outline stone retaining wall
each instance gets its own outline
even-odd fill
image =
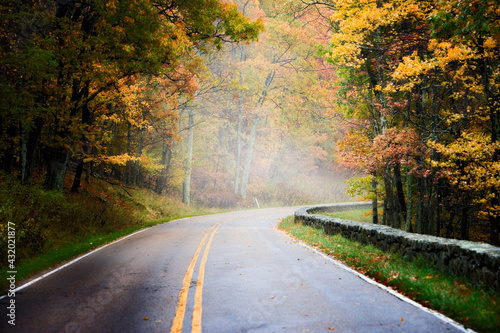
[[[466,277],[479,284],[495,289],[500,291],[500,248],[488,244],[410,233],[382,225],[375,225],[367,223],[339,219],[322,215],[316,215],[315,212],[326,212],[341,211],[371,207],[371,203],[359,202],[338,204],[309,207],[300,209],[295,212],[295,219],[303,224],[321,228],[328,234],[340,234],[349,239],[372,245],[384,251],[392,249],[410,260],[421,256],[424,260],[432,262],[441,270]]]

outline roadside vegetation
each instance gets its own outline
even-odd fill
[[[340,235],[327,235],[322,230],[296,223],[293,217],[288,217],[280,223],[279,228],[297,239],[305,242],[332,257],[343,262],[359,272],[407,296],[417,302],[425,306],[444,314],[465,326],[481,332],[498,332],[500,325],[500,293],[490,290],[486,287],[477,285],[463,278],[441,272],[427,262],[418,259],[409,261],[395,253],[384,252],[371,246],[348,240]]]
[[[187,206],[170,196],[160,196],[146,189],[133,189],[93,178],[90,182],[83,183],[80,193],[63,193],[46,189],[40,184],[34,182],[28,186],[22,185],[15,177],[3,176],[0,180],[0,248],[7,249],[7,222],[15,223],[16,241],[16,257],[15,266],[18,281],[93,249],[143,228],[166,222],[170,220],[183,217],[218,212],[222,210]],[[2,252],[0,267],[2,273],[0,287],[6,287],[7,258]]]

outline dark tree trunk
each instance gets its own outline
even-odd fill
[[[62,148],[54,148],[52,147],[45,150],[45,157],[47,165],[47,172],[44,183],[44,187],[62,192],[64,188],[64,180],[66,173],[70,157],[70,153],[66,149]]]
[[[398,164],[394,166],[395,182],[399,207],[399,214],[398,219],[402,219],[402,221],[406,222],[407,209],[406,204],[401,174],[400,165]]]
[[[417,233],[426,234],[435,234],[434,230],[435,226],[435,220],[437,204],[435,201],[437,199],[432,192],[432,187],[428,183],[428,179],[419,177],[417,180],[418,189],[419,193],[417,199],[417,208],[416,225],[416,229]]]
[[[79,189],[81,185],[81,176],[82,178],[84,164],[83,159],[79,159],[78,162],[73,183],[71,190],[71,192],[78,192]]]
[[[406,217],[405,231],[410,232],[414,232],[412,221],[413,202],[412,197],[412,183],[413,177],[407,174],[406,180],[407,184],[407,199],[408,197]]]
[[[33,176],[34,171],[36,162],[36,154],[40,140],[43,122],[42,118],[40,117],[35,119],[33,126],[29,132],[22,136],[22,144],[20,160],[20,172],[19,177],[21,182],[25,183],[30,180]]]
[[[396,213],[395,206],[391,177],[389,167],[386,167],[384,171],[384,181],[386,197],[385,200],[385,224],[391,227],[399,228],[397,221],[399,220],[395,218]]]
[[[137,160],[133,163],[132,170],[132,183],[134,186],[138,184],[142,184],[142,179],[141,166],[139,160],[139,159],[142,155],[143,151],[143,148],[144,130],[142,129],[139,130],[138,143],[136,156]]]
[[[374,196],[372,200],[372,222],[373,224],[377,224],[379,223],[378,218],[378,199],[377,182],[376,177],[377,176],[373,175],[371,185],[373,193],[374,191]]]
[[[466,240],[470,239],[469,238],[470,216],[470,209],[469,200],[465,198],[462,202],[460,222],[460,235],[461,239]]]
[[[132,183],[132,177],[133,163],[130,159],[126,164],[126,169],[125,173],[126,173],[125,177],[125,181],[127,185],[131,185]],[[131,146],[132,134],[132,126],[130,122],[129,121],[127,128],[127,153],[131,158],[132,154]]]
[[[171,149],[167,143],[163,143],[162,155],[161,164],[163,167],[161,172],[157,180],[156,189],[156,193],[161,194],[167,187],[171,164],[171,156],[172,152]]]
[[[427,233],[426,226],[427,214],[427,210],[426,199],[425,197],[427,193],[427,189],[425,179],[418,177],[417,180],[418,192],[417,196],[416,209],[416,222],[415,228],[417,233],[423,234]]]
[[[81,185],[81,179],[83,171],[84,165],[84,159],[88,152],[88,146],[89,146],[87,138],[83,135],[82,139],[83,145],[82,157],[78,159],[78,164],[77,166],[73,183],[71,190],[73,192],[78,192]],[[82,108],[82,124],[88,126],[91,122],[91,111],[86,103]],[[84,93],[84,98],[88,97],[88,89],[86,89]]]
[[[163,191],[165,187],[165,171],[167,152],[165,148],[166,147],[163,147],[162,152],[161,164],[163,167],[160,173],[157,178],[155,192],[160,195]]]
[[[173,157],[172,159],[173,152],[171,147],[169,145],[167,153],[167,162],[165,174],[165,187],[168,192],[169,183],[172,167]]]

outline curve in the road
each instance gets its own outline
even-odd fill
[[[300,331],[325,332],[332,328],[346,332],[465,332],[463,327],[446,317],[422,307],[403,296],[379,284],[309,246],[286,237],[275,229],[279,219],[293,214],[295,207],[219,214],[178,220],[142,230],[93,251],[18,287],[16,301],[20,324],[13,328],[0,321],[0,332],[27,332],[180,332],[257,332]],[[1,317],[5,318],[4,312],[8,299],[0,300]],[[369,284],[354,277],[358,276]]]

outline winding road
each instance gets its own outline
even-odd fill
[[[341,264],[290,238],[275,228],[280,218],[293,214],[296,208],[274,208],[226,213],[181,219],[143,230],[99,249],[62,268],[40,274],[46,276],[27,286],[33,279],[20,283],[16,295],[16,326],[8,325],[7,308],[10,299],[6,296],[0,300],[1,313],[0,332],[269,332],[461,332],[462,328],[446,318],[424,309],[346,268]]]

